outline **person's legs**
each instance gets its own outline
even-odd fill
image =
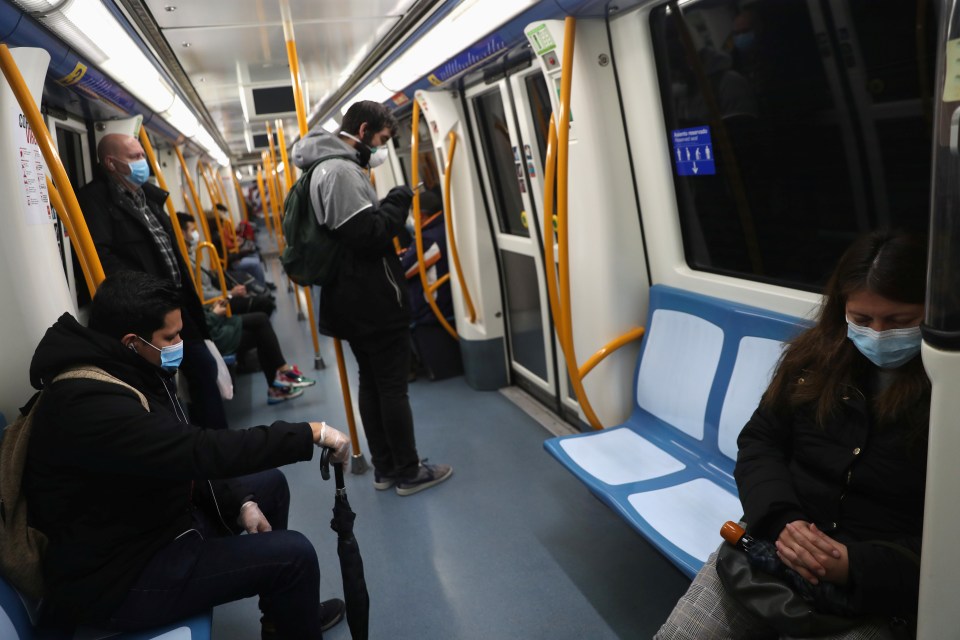
[[[154,556],[109,622],[112,629],[137,630],[169,623],[206,610],[214,606],[256,595],[260,595],[260,608],[276,627],[277,637],[310,640],[322,638],[319,596],[319,567],[314,546],[299,532],[280,530],[260,534],[222,537],[211,536],[208,527],[201,526],[205,531],[192,530],[182,535]]]
[[[221,395],[217,386],[217,364],[202,339],[184,339],[184,354],[180,369],[187,381],[190,397],[190,419],[192,424],[213,429],[225,429],[228,425]]]
[[[272,385],[279,369],[286,364],[278,339],[269,319],[264,313],[258,312],[240,314],[243,329],[238,353],[242,353],[251,348],[256,348],[259,362],[268,386]]]
[[[260,284],[264,285],[266,281],[264,269],[259,257],[255,253],[244,257],[230,266],[249,274]]]
[[[380,406],[380,399],[372,359],[367,350],[368,346],[364,340],[351,340],[349,344],[357,360],[359,375],[358,406],[371,456],[371,461],[378,476],[385,477],[394,475],[394,464],[389,442],[385,433]]]
[[[757,617],[742,609],[726,592],[716,572],[716,552],[714,552],[695,577],[687,591],[678,602],[666,621],[654,637],[654,640],[775,640],[779,635]]]

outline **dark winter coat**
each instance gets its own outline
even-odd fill
[[[166,280],[171,277],[163,257],[141,215],[126,198],[118,197],[106,174],[100,173],[76,194],[106,276],[124,270],[144,272]],[[163,207],[169,193],[147,182],[142,187],[149,208],[170,239],[180,272],[184,303],[184,339],[208,338],[203,311],[188,268],[179,252],[169,218]]]
[[[870,415],[868,398],[857,388],[849,387],[843,398],[846,406],[823,429],[816,425],[812,408],[798,409],[790,415],[779,415],[760,407],[738,437],[739,450],[734,474],[750,532],[774,541],[787,523],[796,520],[811,522],[826,533],[847,546],[849,559],[849,588],[851,607],[863,613],[910,616],[916,613],[919,582],[919,567],[911,554],[920,555],[926,471],[926,441],[897,426],[879,427]],[[928,420],[929,396],[912,409],[922,425]]]
[[[31,363],[30,376],[34,388],[45,387],[35,416],[23,485],[32,524],[48,536],[49,544],[44,560],[45,598],[44,615],[54,622],[103,622],[119,605],[152,556],[192,526],[192,511],[198,503],[226,528],[233,528],[243,500],[247,498],[230,478],[312,458],[312,432],[308,424],[279,422],[242,430],[205,430],[181,421],[172,377],[122,346],[121,342],[83,327],[67,313],[42,338]],[[97,366],[141,391],[150,402],[149,414],[131,391],[115,384],[83,379],[71,379],[48,383],[62,370],[84,364]]]
[[[322,333],[344,339],[367,338],[379,334],[388,337],[410,325],[409,303],[405,280],[393,243],[393,238],[402,232],[412,199],[412,193],[408,187],[394,187],[382,201],[378,201],[376,194],[353,148],[323,130],[310,134],[293,147],[295,165],[305,170],[323,157],[350,154],[351,159],[338,157],[324,161],[313,174],[311,182],[311,201],[319,223],[328,226],[344,250],[334,283],[322,287],[319,325]]]

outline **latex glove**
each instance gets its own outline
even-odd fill
[[[318,446],[327,447],[332,450],[331,461],[335,463],[342,464],[346,463],[349,459],[351,443],[348,437],[340,431],[328,425],[324,422],[312,422],[311,425],[314,435],[314,443]]]
[[[247,533],[252,534],[267,532],[272,531],[272,527],[264,515],[259,508],[256,502],[248,501],[241,506],[240,514],[237,519],[238,524],[244,528]]]

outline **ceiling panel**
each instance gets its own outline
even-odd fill
[[[161,29],[204,26],[281,23],[280,4],[278,0],[232,0],[229,4],[229,11],[224,11],[221,3],[208,3],[195,0],[146,0],[146,4],[153,14]],[[414,0],[340,0],[323,2],[315,0],[290,0],[291,15],[299,33],[299,27],[311,21],[334,20],[355,20],[369,18],[391,16],[397,17],[402,16]]]
[[[232,156],[246,153],[246,132],[263,133],[263,121],[249,124],[244,121],[240,100],[240,82],[257,85],[290,84],[290,74],[278,0],[235,0],[229,4],[229,12],[222,11],[222,4],[180,0],[144,0],[198,94],[229,145]],[[308,111],[313,104],[338,88],[340,84],[401,18],[415,0],[378,0],[344,1],[290,0],[301,75]],[[296,122],[292,119],[284,125],[289,138],[297,133]]]

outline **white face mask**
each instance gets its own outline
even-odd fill
[[[374,147],[369,162],[370,169],[380,166],[387,160],[388,154],[388,150],[386,146]]]
[[[200,235],[198,230],[194,229],[195,230],[191,231],[188,237],[188,243],[192,245],[196,245],[199,241]]]

